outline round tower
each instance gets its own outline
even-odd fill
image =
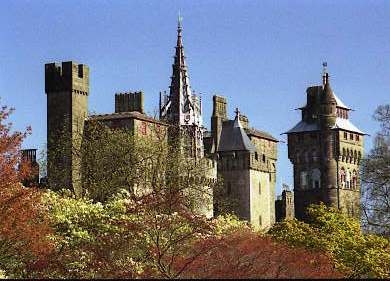
[[[325,68],[323,78],[323,88],[320,99],[320,118],[321,140],[322,155],[321,160],[322,170],[321,177],[323,193],[323,199],[324,203],[331,205],[335,207],[339,207],[339,196],[337,180],[337,176],[336,145],[336,139],[335,131],[331,129],[336,125],[336,100],[329,82],[329,75]]]

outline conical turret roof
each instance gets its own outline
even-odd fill
[[[331,88],[329,80],[329,75],[326,71],[324,79],[324,85],[323,92],[321,96],[321,102],[324,103],[332,103],[332,102],[336,103],[336,99]]]

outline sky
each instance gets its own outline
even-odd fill
[[[204,122],[209,129],[212,110],[212,96],[216,94],[225,96],[228,100],[228,114],[233,119],[236,106],[250,119],[250,126],[270,133],[281,141],[278,145],[277,180],[277,195],[280,191],[282,182],[293,186],[293,169],[287,157],[287,145],[285,132],[300,120],[300,113],[296,108],[304,105],[306,101],[306,88],[321,83],[322,62],[327,61],[333,91],[344,103],[355,110],[350,116],[351,121],[361,130],[370,135],[365,138],[365,152],[371,149],[374,135],[380,128],[371,116],[379,104],[390,103],[390,1],[347,1],[343,0],[325,1],[264,1],[230,0],[186,1],[138,1],[100,0],[34,1],[6,0],[0,2],[0,104],[15,107],[15,112],[11,118],[15,129],[22,130],[28,125],[32,126],[33,132],[23,144],[24,148],[43,148],[46,142],[46,96],[44,90],[44,63],[73,60],[90,66],[90,82],[89,111],[95,113],[110,113],[114,111],[114,94],[118,92],[142,90],[145,94],[145,110],[152,115],[157,110],[159,91],[168,90],[173,60],[178,13],[183,17],[183,39],[192,89],[202,94]]]

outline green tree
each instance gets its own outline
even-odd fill
[[[285,241],[292,245],[303,246],[316,251],[323,251],[329,253],[334,260],[337,267],[342,271],[347,272],[348,276],[352,278],[390,278],[390,241],[383,237],[371,234],[362,234],[358,221],[343,214],[337,210],[321,204],[322,205],[311,205],[308,210],[310,219],[310,223],[306,223],[296,220],[287,220],[277,224],[268,232],[279,241]]]

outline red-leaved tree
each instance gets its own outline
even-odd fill
[[[47,236],[50,232],[50,228],[46,222],[45,217],[45,210],[41,202],[41,192],[35,188],[24,188],[20,181],[30,176],[31,170],[29,164],[21,162],[21,155],[20,148],[25,137],[31,132],[31,128],[27,128],[25,132],[12,131],[12,123],[7,123],[9,116],[14,111],[6,106],[0,107],[0,269],[5,270],[7,275],[16,277],[26,271],[26,267],[51,250],[51,247]]]
[[[194,252],[198,248],[203,249],[205,243],[212,246],[211,250],[191,262],[181,277],[188,278],[298,278],[342,278],[344,275],[336,270],[330,259],[324,254],[317,252],[312,252],[301,248],[288,246],[274,240],[268,236],[263,236],[250,230],[240,230],[219,238],[217,237],[209,238],[215,241],[206,240],[199,243],[194,246]],[[181,262],[176,265],[179,267],[188,260],[183,258]]]

